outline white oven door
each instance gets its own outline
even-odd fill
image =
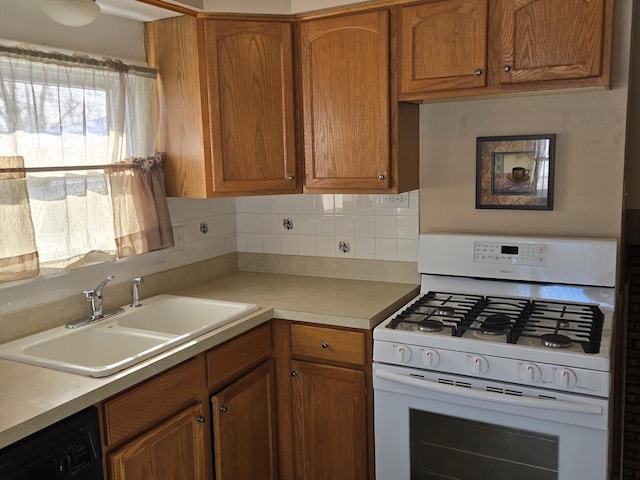
[[[606,480],[608,469],[608,407],[605,399],[552,392],[525,387],[374,363],[374,379],[376,480]]]

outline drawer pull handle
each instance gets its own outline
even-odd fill
[[[200,423],[204,423],[205,421],[205,417],[201,415],[199,415],[196,417],[196,421]]]
[[[223,405],[219,407],[219,411],[223,413],[227,412],[228,410],[227,406],[225,405]]]
[[[324,341],[321,345],[323,349],[325,349],[329,348],[329,346],[328,342]]]
[[[296,370],[292,370],[291,375],[292,377],[296,377],[298,375],[298,371]]]

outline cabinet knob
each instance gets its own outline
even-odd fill
[[[325,349],[329,348],[329,346],[328,342],[324,341],[321,345],[323,349]]]
[[[225,405],[223,405],[219,407],[219,411],[224,413],[228,411],[228,407]]]
[[[293,181],[295,180],[295,176],[293,175],[289,175],[287,178],[288,181]]]
[[[503,71],[506,72],[510,72],[511,68],[511,66],[510,65],[506,65],[503,67]]]
[[[379,180],[384,180],[386,179],[386,175],[382,174],[381,174],[378,176]]]
[[[196,421],[200,423],[204,423],[205,421],[205,417],[201,415],[199,415],[196,417]]]
[[[292,370],[291,372],[291,376],[294,377],[296,377],[298,375],[298,371],[296,370]]]
[[[482,71],[481,69],[476,69],[474,73],[477,76],[481,76],[483,72]]]

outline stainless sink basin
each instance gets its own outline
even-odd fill
[[[167,295],[161,295],[142,301],[142,306],[138,308],[125,307],[124,313],[75,329],[59,327],[14,341],[0,345],[0,358],[96,377],[107,376],[219,327],[259,309],[258,305]]]

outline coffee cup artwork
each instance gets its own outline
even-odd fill
[[[476,144],[476,208],[496,209],[553,210],[553,178],[555,147],[555,134],[536,134],[534,135],[500,136],[492,137],[477,137]]]
[[[519,183],[519,182],[523,182],[529,179],[529,170],[523,167],[513,167],[511,174],[508,175],[509,180]]]

